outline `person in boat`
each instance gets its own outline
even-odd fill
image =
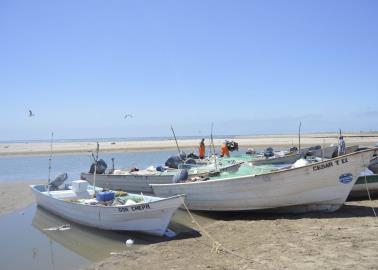
[[[338,156],[343,155],[347,154],[346,153],[346,149],[345,142],[342,135],[341,137],[340,135],[338,143],[338,149],[337,147],[338,152]]]
[[[221,148],[221,157],[227,156],[225,157],[230,157],[230,155],[229,150],[227,145],[228,143],[227,139],[222,145]]]
[[[205,155],[205,146],[204,139],[203,137],[200,143],[199,150],[199,157],[200,159],[204,159]]]

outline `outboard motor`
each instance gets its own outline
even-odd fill
[[[184,169],[181,169],[177,174],[173,176],[173,183],[177,183],[186,181],[188,179],[189,173],[188,175],[188,170]]]
[[[273,157],[274,155],[274,153],[273,148],[270,147],[268,148],[264,151],[264,157],[266,158]]]
[[[233,141],[227,141],[226,145],[228,149],[228,150],[232,152],[233,151],[238,151],[238,143]]]
[[[51,182],[50,183],[50,187],[53,191],[54,190],[58,189],[59,186],[63,184],[68,177],[67,173],[63,173],[59,175]]]
[[[98,160],[96,168],[96,174],[104,174],[107,168],[107,165],[103,159],[99,159],[101,160]],[[95,162],[91,165],[89,173],[92,173],[93,174],[95,170]]]
[[[165,171],[164,167],[160,165],[156,167],[156,171],[163,172]]]
[[[181,152],[179,155],[180,159],[184,161],[185,159],[186,161],[187,156],[185,152]]]
[[[191,152],[193,153],[189,153],[187,156],[188,159],[199,159],[199,155],[198,157],[195,153]]]
[[[183,163],[183,161],[180,157],[176,155],[177,156],[173,156],[169,157],[165,163],[165,167],[166,166],[170,168],[174,168],[177,169],[179,165],[179,164]]]
[[[191,158],[188,158],[185,162],[185,164],[190,164],[195,165],[196,163],[195,159]]]

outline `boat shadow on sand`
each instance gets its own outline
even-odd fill
[[[298,213],[282,213],[276,210],[268,210],[248,211],[226,212],[214,212],[196,211],[192,211],[197,215],[195,216],[200,216],[215,220],[229,221],[242,220],[250,221],[253,220],[265,220],[288,219],[292,220],[309,219],[332,219],[343,218],[366,217],[374,217],[373,208],[376,214],[378,210],[377,204],[373,207],[354,201],[352,202],[348,202],[345,204],[338,210],[334,212],[320,212]]]

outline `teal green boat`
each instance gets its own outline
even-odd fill
[[[378,194],[378,174],[371,174],[373,175],[361,176],[359,177],[356,182],[353,188],[352,189],[350,196],[352,197],[361,196],[367,196],[367,191],[368,189],[371,194]]]

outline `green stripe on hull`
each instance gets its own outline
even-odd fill
[[[378,183],[378,175],[369,175],[371,176],[366,176],[366,179],[367,183]],[[365,176],[359,176],[355,184],[357,185],[358,184],[365,184]]]

